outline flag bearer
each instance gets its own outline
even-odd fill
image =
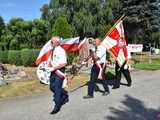
[[[96,43],[100,43],[98,42],[94,39],[92,38],[89,42],[93,44],[91,45],[95,45],[90,49],[90,55],[87,59],[86,61],[91,58],[93,61],[93,65],[91,69],[90,82],[89,80],[88,88],[88,92],[87,96],[84,96],[84,99],[91,98],[95,97],[94,96],[95,83],[97,79],[101,80],[101,82],[104,88],[104,92],[103,95],[108,95],[109,93],[109,91],[108,84],[105,82],[104,77],[106,66],[105,67],[106,57],[106,49],[102,46],[100,45],[97,47]]]
[[[51,42],[53,47],[53,52],[51,58],[49,67],[47,69],[50,73],[51,71],[50,84],[50,89],[54,94],[54,99],[55,105],[53,109],[50,114],[54,114],[60,111],[62,105],[69,101],[68,95],[67,91],[63,88],[63,84],[65,77],[65,67],[67,63],[66,53],[64,49],[60,46],[60,42],[58,41],[60,41],[59,37],[53,37]]]

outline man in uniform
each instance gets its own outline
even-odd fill
[[[92,44],[93,45],[90,50],[90,54],[88,58],[85,60],[87,61],[91,58],[93,61],[93,65],[91,69],[90,82],[89,80],[88,88],[88,92],[87,96],[84,96],[84,99],[91,98],[95,97],[94,96],[95,83],[97,79],[101,80],[101,82],[104,88],[104,92],[103,95],[108,95],[109,93],[109,91],[108,84],[105,82],[104,77],[106,66],[105,64],[106,60],[106,49],[102,46],[100,45],[97,47],[96,43],[100,43],[99,42],[92,38],[92,39],[89,40],[90,44]]]
[[[49,67],[47,69],[50,73],[51,71],[50,84],[50,89],[54,94],[54,99],[55,105],[51,113],[49,114],[54,114],[60,111],[62,105],[69,101],[68,97],[68,93],[67,92],[63,87],[63,82],[65,78],[65,73],[64,75],[65,70],[65,66],[67,63],[66,53],[64,49],[60,46],[60,41],[59,37],[53,37],[51,41],[53,49],[53,51],[50,62]]]

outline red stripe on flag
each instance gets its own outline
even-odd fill
[[[47,61],[49,57],[52,53],[52,50],[50,50],[46,52],[43,56],[38,59],[37,59],[35,63],[37,64],[35,65],[39,65],[41,62],[46,61]]]
[[[65,52],[74,52],[79,50],[78,47],[79,44],[62,44],[61,47],[67,51]]]

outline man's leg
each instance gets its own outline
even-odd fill
[[[54,83],[53,82],[54,86],[54,97],[55,105],[53,111],[52,110],[51,114],[55,114],[55,113],[59,112],[60,109],[62,104],[61,100],[62,102],[61,98],[62,100],[61,96],[62,92],[62,87],[63,79],[57,76],[55,76]]]
[[[91,73],[90,80],[88,84],[88,95],[86,96],[83,97],[85,98],[93,98],[93,95],[95,86],[95,82],[98,76],[97,69],[96,70],[96,65],[93,65],[92,70],[91,68]]]
[[[61,94],[62,100],[62,105],[68,102],[69,100],[68,92],[64,89],[62,89],[62,96]]]
[[[120,87],[121,73],[121,69],[116,61],[115,72],[115,81],[114,85],[112,89],[115,89]]]
[[[126,80],[127,80],[127,84],[128,82],[127,86],[131,86],[132,82],[130,73],[128,69],[123,69],[122,71]]]
[[[106,68],[104,68],[103,71],[103,80],[101,80],[101,82],[104,88],[104,92],[105,93],[101,94],[105,96],[109,94],[109,90],[108,83],[105,79],[105,74]],[[102,66],[103,66],[103,65],[102,64]]]
[[[105,96],[109,94],[109,89],[107,81],[103,80],[101,80],[101,82],[104,88],[104,93],[101,95]]]

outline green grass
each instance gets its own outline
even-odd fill
[[[146,54],[133,56],[132,60],[134,61],[133,67],[137,68],[135,69],[148,70],[160,70],[160,56],[158,55],[156,55],[150,56],[149,53]]]
[[[160,61],[159,63],[155,62],[151,63],[138,63],[133,66],[137,69],[148,70],[160,70]]]

